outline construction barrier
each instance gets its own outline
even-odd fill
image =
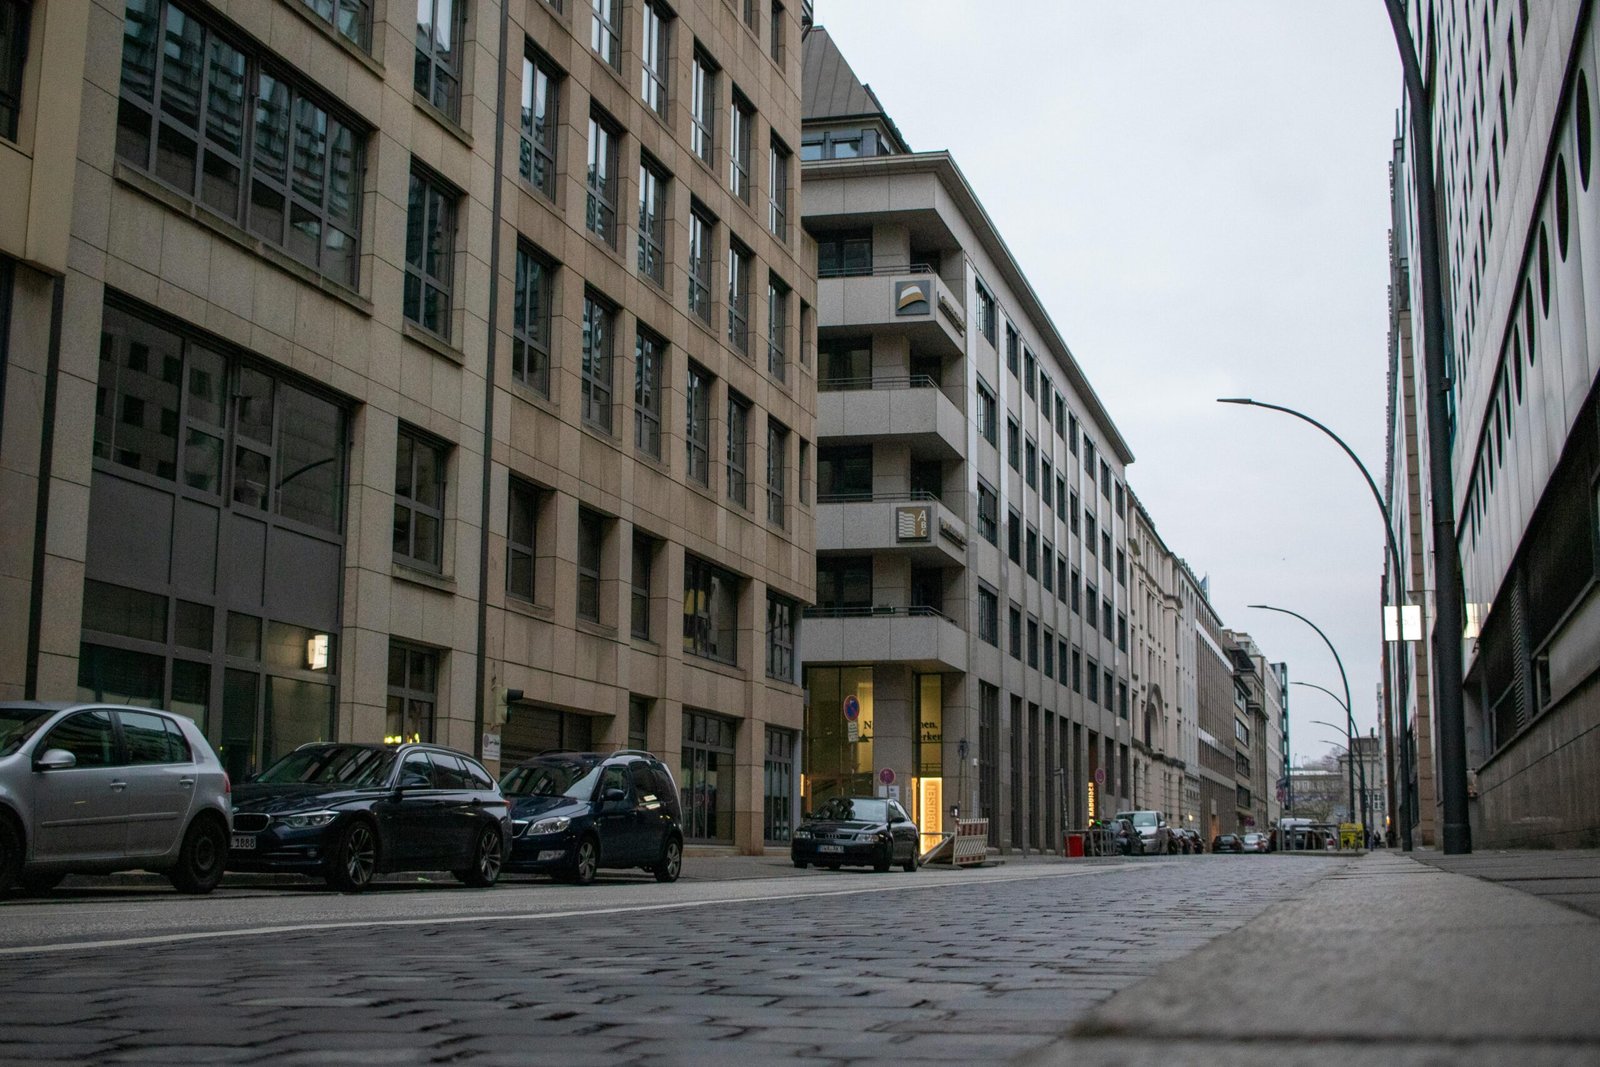
[[[952,862],[956,867],[980,865],[987,860],[988,838],[988,819],[962,820],[957,823]]]

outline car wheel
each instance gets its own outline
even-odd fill
[[[457,879],[467,885],[478,888],[488,888],[495,884],[500,874],[503,858],[502,834],[497,826],[485,826],[476,838],[473,866],[452,872]]]
[[[573,866],[570,872],[570,880],[577,885],[587,885],[593,883],[598,870],[598,848],[595,839],[591,837],[586,837],[580,841],[575,850]]]
[[[682,845],[676,838],[669,838],[664,846],[661,860],[652,870],[656,881],[663,883],[675,882],[681,873],[682,861]]]
[[[57,887],[65,877],[65,872],[44,874],[23,874],[19,880],[19,885],[22,892],[29,895],[45,895]]]
[[[339,835],[331,852],[326,878],[329,885],[342,892],[359,892],[368,886],[376,872],[378,855],[378,844],[372,826],[363,820],[358,819],[349,823]]]
[[[188,894],[207,894],[216,888],[222,878],[228,843],[224,828],[216,818],[202,817],[192,823],[182,842],[177,863],[169,876],[175,888],[180,892]]]
[[[873,865],[874,870],[879,873],[883,873],[889,871],[892,865],[893,855],[893,851],[892,844],[885,844],[881,855],[875,861]]]
[[[902,866],[903,871],[909,873],[913,873],[917,871],[919,867],[919,858],[914,849],[909,858]]]
[[[791,861],[795,868],[803,870],[808,868],[808,861],[799,859],[795,859]]]
[[[24,849],[22,835],[7,817],[0,816],[0,892],[6,891],[16,882],[22,865]]]

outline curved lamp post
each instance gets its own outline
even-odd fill
[[[1311,722],[1331,727],[1344,733],[1346,738],[1346,752],[1353,752],[1353,739],[1357,734],[1351,710],[1335,692],[1315,683],[1295,681],[1292,684],[1313,688],[1325,693],[1337,702],[1346,713],[1346,725],[1342,727],[1320,720],[1310,720]],[[1363,801],[1362,808],[1364,820],[1370,825],[1370,813],[1364,765],[1361,768]],[[1351,802],[1350,809],[1353,815],[1356,809],[1354,800],[1356,770],[1353,761],[1347,768]]]
[[[1409,851],[1412,847],[1409,788],[1409,726],[1406,720],[1406,705],[1409,698],[1409,670],[1404,625],[1405,588],[1402,557],[1399,550],[1390,511],[1375,481],[1363,462],[1341,437],[1320,421],[1292,408],[1244,397],[1218,398],[1219,403],[1256,407],[1288,414],[1312,426],[1336,443],[1361,473],[1382,516],[1387,547],[1393,566],[1394,597],[1400,628],[1397,652],[1399,683],[1394,720],[1400,734],[1399,747],[1400,773],[1391,775],[1391,782],[1397,784],[1401,794],[1398,804],[1390,797],[1391,806],[1398,809],[1391,812],[1400,828],[1402,849]],[[1389,716],[1385,716],[1386,741],[1390,752],[1396,752]],[[1349,717],[1348,685],[1346,681],[1346,710]]]

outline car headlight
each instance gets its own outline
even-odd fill
[[[323,827],[329,824],[337,818],[338,812],[324,810],[279,816],[278,821],[289,828],[298,829]]]
[[[570,817],[561,816],[537,821],[528,826],[525,832],[529,835],[536,835],[556,833],[566,830],[571,822]]]
[[[808,840],[813,838],[813,832],[805,828],[798,828],[793,833],[793,837],[798,840]]]

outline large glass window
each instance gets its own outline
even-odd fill
[[[343,36],[364,51],[371,52],[372,5],[370,0],[301,0],[305,5],[320,18],[330,24]]]
[[[685,554],[683,631],[684,651],[690,654],[737,665],[737,617],[740,579],[735,574],[697,557]]]
[[[639,174],[638,261],[639,273],[660,285],[665,285],[666,243],[667,175],[645,156],[641,155]]]
[[[431,742],[434,738],[438,684],[439,656],[437,651],[391,639],[389,651],[386,740],[392,743],[416,741]]]
[[[862,275],[870,275],[873,269],[872,232],[869,228],[860,230],[840,231],[818,235],[818,277],[836,277]]]
[[[685,436],[687,477],[702,486],[709,485],[710,403],[711,377],[704,369],[691,363],[688,367],[685,398],[686,420]]]
[[[24,66],[28,48],[28,33],[31,4],[25,0],[0,0],[0,138],[15,139],[17,135]]]
[[[872,381],[872,351],[870,338],[831,339],[821,344],[818,355],[819,389],[832,390],[869,388]]]
[[[998,544],[998,496],[992,488],[980,481],[978,488],[978,527],[980,535],[991,544]]]
[[[766,672],[768,676],[786,682],[793,682],[795,678],[795,629],[798,612],[796,602],[769,592],[767,602],[767,647]]]
[[[671,16],[654,0],[644,0],[641,4],[641,94],[646,104],[658,114],[666,116],[668,97]]]
[[[514,378],[526,384],[543,396],[549,397],[550,382],[553,292],[552,277],[554,268],[551,263],[525,244],[519,243],[516,254],[513,328],[512,333],[512,373]]]
[[[787,241],[789,236],[788,221],[788,204],[790,184],[790,170],[792,155],[788,148],[774,135],[769,143],[769,178],[768,187],[769,209],[769,230],[782,241]]]
[[[749,355],[750,264],[753,253],[736,241],[731,241],[729,246],[728,265],[728,339],[731,346],[742,355]]]
[[[787,428],[769,416],[767,440],[767,487],[768,521],[779,528],[786,526],[787,495],[786,490],[786,478],[789,432]]]
[[[561,76],[543,55],[535,53],[524,57],[521,106],[519,170],[523,178],[551,199],[555,198],[557,133],[559,126],[558,110]]]
[[[872,445],[838,446],[825,445],[818,448],[818,501],[824,503],[870,499],[872,495]]]
[[[540,506],[540,492],[536,487],[512,477],[509,482],[507,541],[507,592],[511,595],[527,601],[535,601],[537,550],[537,529]]]
[[[621,49],[621,12],[624,0],[591,0],[592,9],[591,28],[591,49],[614,68],[620,69]]]
[[[754,109],[739,91],[734,89],[730,111],[730,129],[729,152],[730,157],[729,186],[735,196],[746,203],[750,203],[750,189],[751,145],[755,120]]]
[[[997,403],[995,395],[981,379],[976,386],[977,429],[980,436],[992,445],[998,445]]]
[[[645,535],[636,533],[633,538],[632,547],[631,582],[631,632],[633,636],[648,640],[652,634],[650,615],[652,580],[657,541]]]
[[[661,458],[662,384],[664,379],[665,341],[641,326],[636,336],[634,409],[635,413],[635,441],[637,450],[657,459]]]
[[[690,210],[689,224],[688,309],[708,325],[712,322],[711,282],[712,272],[712,237],[715,224],[696,204]]]
[[[872,558],[868,556],[828,556],[817,559],[817,610],[829,613],[851,613],[870,609],[872,605]]]
[[[129,0],[125,16],[116,155],[215,213],[241,226],[333,280],[354,287],[357,278],[360,198],[367,133],[323,103],[314,91],[277,65],[276,57],[242,49],[213,25],[164,0]]]
[[[601,596],[602,562],[606,520],[599,514],[580,508],[578,522],[577,611],[578,618],[598,623],[602,621]]]
[[[461,101],[461,61],[465,20],[465,3],[460,0],[418,0],[415,61],[414,68],[414,88],[417,93],[453,120],[459,121]]]
[[[615,314],[610,306],[591,294],[586,294],[584,303],[582,387],[582,416],[586,423],[608,434],[613,431],[613,329]]]
[[[815,811],[832,798],[872,795],[876,768],[874,757],[875,713],[873,669],[869,667],[807,667],[804,672],[806,689],[811,693],[802,737],[803,749],[802,806],[808,811]],[[847,705],[855,710],[854,726],[846,716]]]
[[[795,794],[795,736],[792,731],[767,727],[765,733],[763,824],[763,841],[779,844],[789,842],[791,835]]]
[[[748,490],[748,428],[750,403],[730,390],[728,395],[727,418],[726,477],[728,498],[743,507],[749,507]]]
[[[733,837],[735,782],[735,722],[719,716],[686,710],[683,717],[681,773],[679,779],[684,835],[693,840],[732,842]]]
[[[787,357],[786,348],[788,309],[790,289],[773,274],[769,279],[767,313],[768,366],[770,375],[778,382],[786,380]]]
[[[998,594],[993,590],[980,586],[978,592],[978,628],[980,640],[998,648]]]
[[[589,120],[586,227],[609,245],[616,247],[616,222],[618,179],[618,145],[620,134],[609,120],[592,113]]]
[[[393,535],[394,556],[402,562],[436,571],[441,568],[446,448],[403,426],[397,438]]]
[[[697,48],[694,54],[691,73],[691,146],[696,155],[708,165],[714,162],[715,138],[716,66]]]
[[[410,175],[405,254],[404,314],[407,320],[447,340],[450,336],[453,264],[455,245],[456,209],[458,194],[440,179],[414,165]]]

